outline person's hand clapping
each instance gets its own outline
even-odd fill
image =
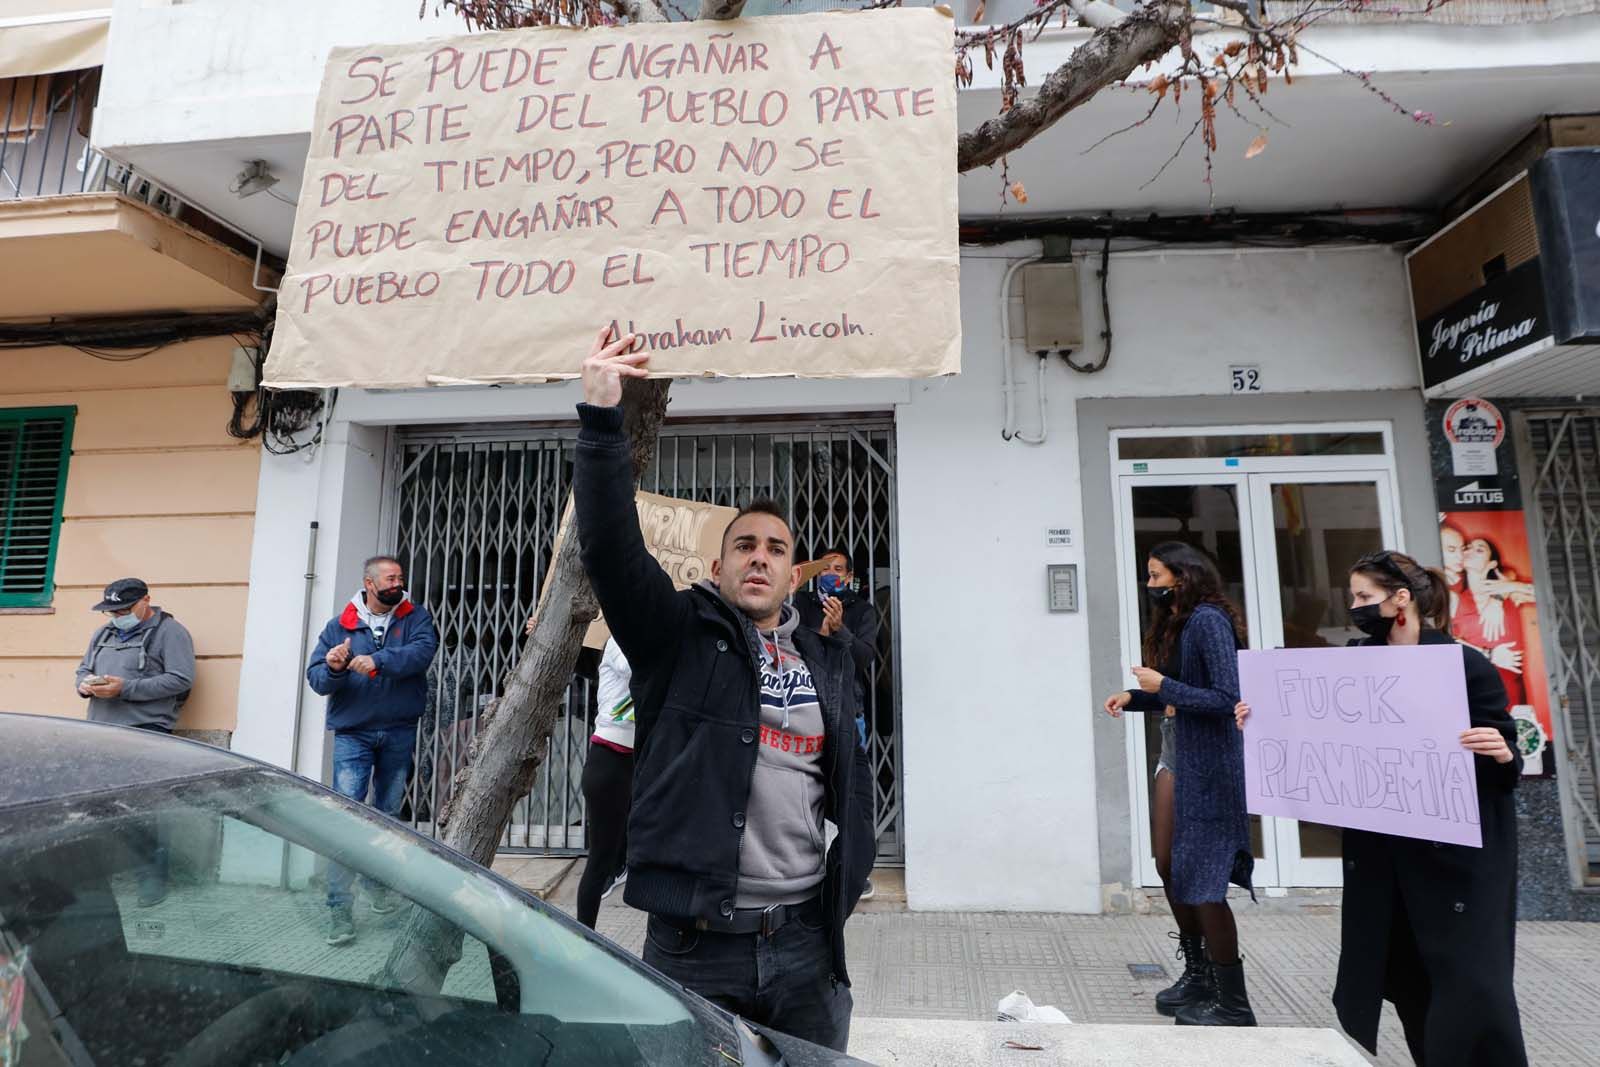
[[[820,630],[822,636],[831,636],[843,628],[843,605],[837,597],[829,596],[822,600],[823,619]]]
[[[643,378],[647,376],[649,352],[630,352],[636,336],[630,333],[614,338],[612,329],[608,325],[598,333],[589,354],[582,364],[582,378],[585,403],[598,407],[615,407],[621,403],[624,378]]]

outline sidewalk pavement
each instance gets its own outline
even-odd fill
[[[1152,997],[1177,974],[1169,916],[1155,915],[1110,916],[909,912],[895,898],[896,872],[879,872],[880,892],[845,927],[858,1019],[993,1020],[999,999],[1016,989],[1027,993],[1036,1004],[1057,1006],[1077,1023],[1171,1026],[1153,1010]],[[1337,892],[1235,902],[1253,1007],[1263,1027],[1338,1027],[1330,1001],[1338,953],[1341,920]],[[1517,989],[1530,1062],[1538,1067],[1575,1067],[1600,1063],[1600,924],[1524,922],[1518,928]],[[642,949],[646,916],[623,905],[620,889],[603,903],[599,931],[635,953]],[[1385,1005],[1377,1064],[1410,1065],[1398,1020]],[[581,861],[564,869],[548,900],[571,912]]]

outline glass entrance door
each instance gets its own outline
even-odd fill
[[[1163,540],[1181,540],[1203,549],[1217,561],[1228,595],[1245,614],[1251,648],[1337,646],[1358,635],[1347,623],[1347,571],[1365,552],[1401,545],[1386,432],[1274,435],[1274,454],[1243,457],[1204,454],[1225,440],[1229,447],[1249,446],[1253,436],[1231,431],[1201,447],[1193,438],[1142,436],[1119,456],[1117,519],[1124,659],[1131,665],[1142,662],[1139,645],[1150,612],[1143,588],[1148,551]],[[1289,819],[1250,817],[1257,886],[1340,886],[1340,831]],[[1160,748],[1158,716],[1126,715],[1140,873],[1145,886],[1159,885],[1153,857],[1150,788]],[[1187,453],[1163,463],[1153,444],[1181,440]],[[1328,440],[1341,444],[1315,460],[1306,450]]]
[[[1228,598],[1241,609],[1254,641],[1259,564],[1255,556],[1255,538],[1249,524],[1250,495],[1247,475],[1219,476],[1199,480],[1189,475],[1126,478],[1123,489],[1123,538],[1133,570],[1124,565],[1123,603],[1136,609],[1125,612],[1124,658],[1129,665],[1142,664],[1141,641],[1149,623],[1150,604],[1143,592],[1146,561],[1152,548],[1165,541],[1180,541],[1202,549],[1217,562]],[[1131,736],[1143,884],[1159,885],[1154,859],[1151,787],[1161,750],[1160,715],[1134,713],[1125,716]],[[1267,819],[1250,816],[1251,846],[1257,861],[1256,880],[1263,885],[1279,885],[1276,853]]]
[[[1387,473],[1336,473],[1283,475],[1259,474],[1249,476],[1253,537],[1257,550],[1261,590],[1257,648],[1339,647],[1362,635],[1348,623],[1348,570],[1362,555],[1396,543],[1394,505]],[[1270,818],[1280,885],[1304,887],[1341,886],[1341,842],[1339,829],[1290,819]]]

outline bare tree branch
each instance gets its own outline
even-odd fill
[[[1104,29],[1116,25],[1125,20],[1127,13],[1103,0],[1067,0],[1068,6],[1084,25],[1096,29]]]
[[[1160,59],[1183,39],[1191,24],[1192,15],[1188,4],[1174,0],[1158,0],[1138,9],[1114,25],[1099,30],[1044,80],[1037,94],[957,138],[957,171],[963,172],[991,164],[1022,145],[1105,88],[1127,78],[1138,66]]]
[[[729,20],[739,18],[745,6],[746,0],[701,0],[698,16],[700,20]]]
[[[654,23],[668,21],[660,0],[607,0],[613,8],[621,16],[634,23]]]

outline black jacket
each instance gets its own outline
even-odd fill
[[[869,601],[851,591],[842,591],[838,596],[843,605],[843,628],[833,635],[849,644],[856,669],[855,681],[859,712],[866,709],[865,690],[877,657],[877,645],[880,621],[876,607]],[[794,604],[803,627],[820,632],[824,617],[821,600],[817,592],[807,591],[794,596]]]
[[[716,594],[700,587],[679,592],[647,550],[638,526],[630,457],[620,409],[579,405],[581,428],[575,456],[574,499],[582,561],[614,638],[631,665],[636,722],[634,793],[628,828],[626,903],[643,911],[674,918],[712,920],[732,914],[737,894],[744,816],[758,753],[760,643],[753,623]],[[825,813],[840,831],[827,857],[822,896],[831,923],[835,976],[848,984],[843,927],[859,899],[874,858],[871,781],[866,754],[857,741],[854,665],[847,642],[798,628],[794,640],[812,675],[825,720]]]
[[[1342,1026],[1358,1042],[1375,1054],[1383,998],[1401,1003],[1427,989],[1440,1017],[1430,1017],[1426,1026],[1426,1063],[1512,1067],[1526,1064],[1513,985],[1517,882],[1517,833],[1513,794],[1523,768],[1520,755],[1504,765],[1478,754],[1475,758],[1482,849],[1351,829],[1343,830],[1344,886],[1340,960],[1333,1000]],[[1470,725],[1497,727],[1516,751],[1505,689],[1496,668],[1476,649],[1463,648]],[[1438,630],[1424,629],[1421,644],[1449,644],[1453,639]]]

